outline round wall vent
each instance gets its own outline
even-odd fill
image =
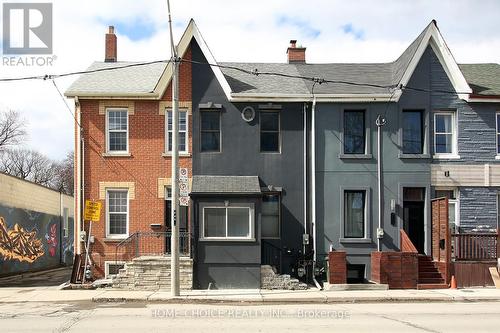
[[[253,107],[249,106],[248,106],[243,109],[241,114],[244,121],[249,122],[253,121],[255,117],[255,111]]]

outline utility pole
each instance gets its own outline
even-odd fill
[[[173,72],[172,77],[172,145],[171,181],[172,199],[171,222],[171,296],[180,296],[179,263],[179,232],[177,220],[177,213],[179,209],[178,163],[179,164],[178,150],[179,108],[178,110],[179,94],[179,64],[177,50],[173,38],[173,34],[170,7],[170,1],[167,0],[168,12],[168,17],[170,32],[170,36]],[[166,112],[166,118],[165,123],[167,132],[168,128],[168,113]]]
[[[378,217],[377,240],[377,251],[381,251],[381,240],[383,237],[383,230],[382,226],[383,218],[383,211],[384,207],[383,202],[383,185],[382,162],[382,128],[386,123],[386,119],[382,115],[378,115],[376,121],[378,138],[377,145],[378,150],[377,163],[377,168],[378,190]]]

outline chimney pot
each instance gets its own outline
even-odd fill
[[[117,38],[114,31],[114,26],[109,26],[108,29],[108,33],[106,33],[105,38],[105,62],[116,62],[117,60]]]
[[[290,40],[290,45],[287,50],[287,57],[288,63],[306,63],[305,53],[306,49],[306,48],[301,46],[297,48],[297,40]]]

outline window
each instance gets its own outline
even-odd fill
[[[63,235],[64,237],[68,237],[69,233],[69,209],[66,207],[64,207],[63,210]]]
[[[343,137],[344,143],[344,154],[365,154],[366,150],[366,142],[365,119],[365,110],[345,110],[344,113],[344,133]]]
[[[262,238],[280,238],[280,194],[264,194],[262,200],[261,220],[262,226]]]
[[[500,155],[500,113],[496,113],[496,141],[497,151],[497,155]]]
[[[403,113],[403,154],[423,154],[424,141],[423,122],[423,111],[409,111],[405,110]]]
[[[497,196],[497,230],[500,229],[500,193],[498,193]]]
[[[251,225],[251,209],[248,207],[203,207],[203,238],[219,238],[250,239],[252,230]]]
[[[107,237],[111,237],[122,238],[128,236],[128,190],[107,190],[106,202],[107,204]]]
[[[366,190],[345,190],[344,193],[344,238],[365,238],[365,234]]]
[[[120,269],[123,269],[126,263],[117,261],[118,262],[113,261],[111,262],[105,262],[105,278],[112,278],[118,275]]]
[[[280,152],[280,113],[278,112],[260,111],[260,152]]]
[[[201,123],[200,129],[201,133],[201,152],[220,152],[220,139],[221,135],[220,130],[220,112],[216,111],[200,111]]]
[[[107,109],[107,151],[113,153],[120,153],[128,152],[128,113],[127,109]]]
[[[445,113],[436,113],[434,116],[434,149],[435,154],[446,154],[450,155],[456,153],[455,144],[455,114],[450,112]]]
[[[179,111],[179,133],[178,146],[179,152],[188,153],[188,116],[186,111]],[[172,111],[167,111],[167,151],[172,152],[172,126],[173,116]]]

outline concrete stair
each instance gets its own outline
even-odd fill
[[[418,255],[418,280],[417,289],[447,289],[448,287],[441,275],[437,267],[433,261],[431,257],[424,255]]]
[[[171,260],[170,256],[144,256],[133,259],[131,262],[126,263],[124,268],[119,270],[118,275],[113,278],[113,288],[131,290],[150,290],[159,291],[163,290],[168,291],[171,287],[171,273],[170,266]],[[191,258],[187,257],[179,257],[180,281],[180,288],[183,290],[191,290],[193,283],[193,262]]]

